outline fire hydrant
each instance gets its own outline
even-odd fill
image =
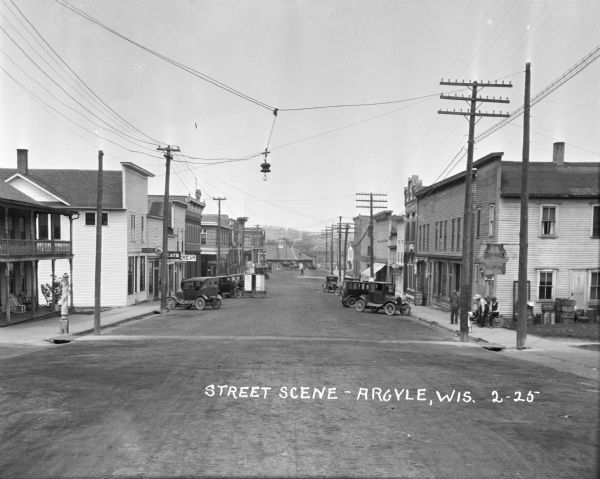
[[[68,312],[70,292],[69,283],[69,275],[65,273],[62,278],[62,292],[61,297],[59,302],[61,306],[61,316],[59,324],[60,324],[60,334],[69,334],[69,329]]]

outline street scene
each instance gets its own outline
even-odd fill
[[[600,97],[599,1],[591,0],[364,1],[179,0],[79,1],[0,0],[0,334],[0,478],[126,477],[595,478],[600,474]]]
[[[41,346],[29,344],[16,355],[2,359],[2,441],[5,446],[0,465],[4,477],[400,477],[596,477],[597,382],[535,362],[523,361],[517,354],[485,350],[479,343],[461,343],[455,334],[409,316],[356,311],[342,306],[338,295],[321,292],[321,279],[281,270],[269,279],[267,296],[226,299],[219,310],[175,309],[163,317],[157,313],[107,329],[100,336],[84,335],[69,343]]]

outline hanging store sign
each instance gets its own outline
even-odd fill
[[[488,243],[485,251],[483,257],[484,275],[505,274],[506,272],[506,264],[508,260],[503,244],[496,244]]]
[[[195,262],[196,260],[196,255],[184,255],[186,254],[180,256],[182,261],[191,262]]]
[[[179,251],[169,251],[167,254],[167,258],[170,259],[181,259],[181,252]]]

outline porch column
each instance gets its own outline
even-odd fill
[[[74,307],[73,300],[73,271],[72,256],[70,256],[69,259],[70,281],[69,285],[70,293],[69,291],[70,301],[70,307],[72,308]]]
[[[5,273],[6,295],[6,313],[7,321],[9,324],[11,320],[10,301],[10,293],[9,276],[10,262],[6,262],[8,263],[5,263]]]
[[[54,292],[55,272],[55,259],[51,259],[51,274],[52,272],[51,280],[50,285],[51,283],[51,298],[50,303],[51,311],[54,311],[55,307],[54,296]]]
[[[32,308],[34,313],[36,312],[38,304],[39,285],[38,280],[38,264],[39,262],[40,261],[36,260],[32,262],[33,266],[33,285],[34,293],[32,296],[32,300],[33,304]]]

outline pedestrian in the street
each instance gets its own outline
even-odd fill
[[[460,299],[458,294],[456,290],[452,293],[450,300],[451,316],[451,324],[458,324],[459,313]]]
[[[475,320],[480,327],[482,323],[482,310],[481,303],[482,299],[480,295],[479,294],[475,294],[473,298],[474,302],[473,307],[474,316]]]
[[[300,262],[299,265],[299,275],[302,276],[303,276],[304,272],[304,268],[303,263]]]
[[[497,300],[497,299],[494,295],[491,299],[490,308],[490,315],[489,328],[493,327],[493,322],[495,318],[499,317],[499,306]]]

